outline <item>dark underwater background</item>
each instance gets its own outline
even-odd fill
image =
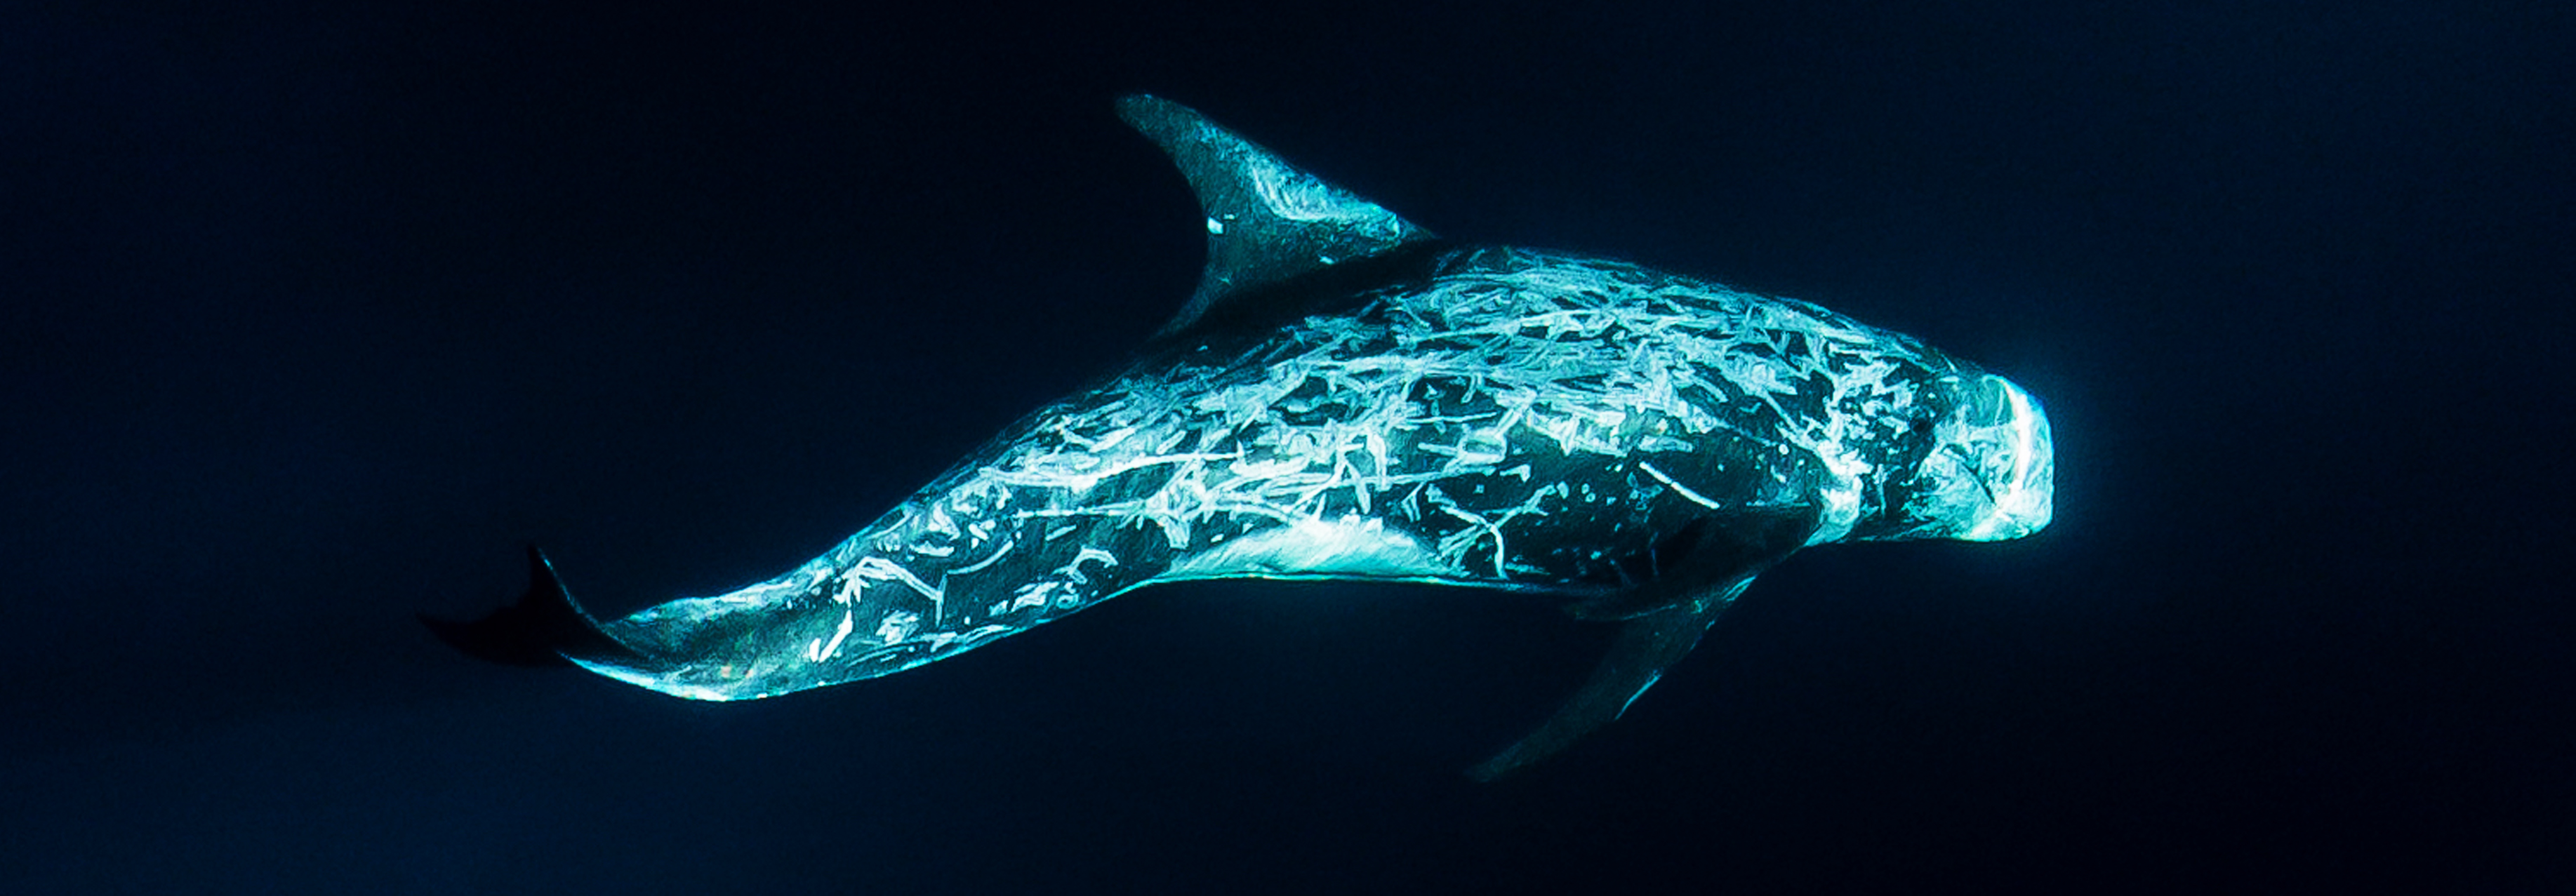
[[[2576,617],[2567,586],[2575,36],[2566,4],[2345,3],[1181,4],[1149,9],[983,4],[17,3],[0,12],[0,891],[11,893],[781,893],[2567,892],[2576,878]],[[1828,305],[2008,374],[2048,402],[2057,437],[2057,522],[2031,540],[1814,548],[1774,572],[1623,720],[1522,776],[1479,786],[1460,772],[1543,718],[1588,672],[1610,633],[1519,597],[1417,588],[1212,583],[1144,591],[951,661],[875,681],[740,705],[689,704],[585,674],[478,665],[435,642],[411,614],[477,615],[519,594],[524,543],[544,544],[574,592],[607,613],[765,580],[854,532],[1014,417],[1117,362],[1178,307],[1196,279],[1203,230],[1183,181],[1111,111],[1132,90],[1168,95],[1448,237],[1599,252]]]

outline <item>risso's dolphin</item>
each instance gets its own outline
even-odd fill
[[[1804,546],[1841,541],[2017,538],[2045,527],[2052,515],[2052,446],[2041,404],[2017,385],[1917,342],[1801,301],[1764,297],[1600,257],[1448,242],[1378,206],[1323,182],[1179,104],[1133,95],[1119,111],[1175,160],[1204,208],[1209,258],[1195,295],[1125,368],[1027,416],[839,547],[773,580],[720,596],[670,601],[615,620],[598,621],[574,603],[532,548],[533,585],[521,604],[474,623],[432,622],[446,640],[487,658],[529,663],[561,657],[618,680],[696,700],[746,700],[885,675],[966,652],[1149,584],[1233,578],[1410,582],[1502,589],[1560,599],[1577,618],[1621,621],[1615,645],[1588,682],[1544,725],[1471,772],[1486,779],[1542,759],[1622,713],[1760,573]]]

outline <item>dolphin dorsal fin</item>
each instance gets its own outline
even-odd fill
[[[1223,303],[1340,263],[1381,255],[1407,245],[1432,239],[1434,235],[1382,207],[1322,181],[1182,105],[1140,93],[1122,98],[1118,105],[1123,119],[1166,151],[1184,175],[1200,203],[1209,235],[1206,266],[1194,295],[1179,313],[1155,335],[1162,336],[1184,329]]]

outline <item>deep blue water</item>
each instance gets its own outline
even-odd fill
[[[2148,11],[2038,4],[1388,8],[914,13],[599,5],[255,3],[196,13],[161,4],[29,4],[0,13],[0,699],[0,890],[13,892],[764,893],[2271,891],[2367,883],[2411,892],[2559,892],[2576,878],[2576,613],[2565,597],[2567,376],[2576,36],[2558,7],[2179,3]],[[585,675],[479,666],[444,650],[410,614],[472,615],[518,594],[522,543],[544,543],[577,594],[611,612],[765,579],[851,533],[1012,418],[1124,357],[1196,282],[1201,229],[1183,182],[1110,112],[1116,95],[1163,93],[1452,238],[1592,251],[1821,303],[1985,364],[2048,400],[2059,448],[2057,523],[2026,542],[1818,548],[1776,570],[1623,720],[1521,778],[1476,786],[1458,772],[1540,719],[1588,670],[1609,634],[1508,596],[1392,587],[1205,585],[1146,591],[970,655],[891,678],[744,705],[690,705]]]

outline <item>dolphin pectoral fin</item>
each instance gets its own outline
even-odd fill
[[[1638,619],[1674,606],[1701,599],[1710,582],[1749,583],[1749,575],[1768,569],[1802,547],[1818,528],[1821,509],[1812,503],[1771,507],[1746,507],[1724,520],[1699,517],[1656,542],[1651,548],[1629,559],[1640,585],[1587,598],[1567,607],[1576,618],[1601,621]]]
[[[1586,734],[1614,720],[1659,679],[1664,670],[1690,652],[1710,625],[1753,580],[1749,575],[1721,590],[1711,589],[1704,597],[1631,619],[1624,624],[1614,645],[1580,690],[1538,728],[1498,754],[1468,770],[1470,778],[1488,782],[1556,754]]]
[[[415,615],[437,638],[469,656],[500,664],[536,667],[573,665],[575,659],[631,666],[647,664],[646,656],[606,633],[597,621],[571,598],[540,549],[531,544],[528,549],[531,580],[528,589],[515,604],[501,608],[478,620],[464,621],[442,619],[423,614]]]

